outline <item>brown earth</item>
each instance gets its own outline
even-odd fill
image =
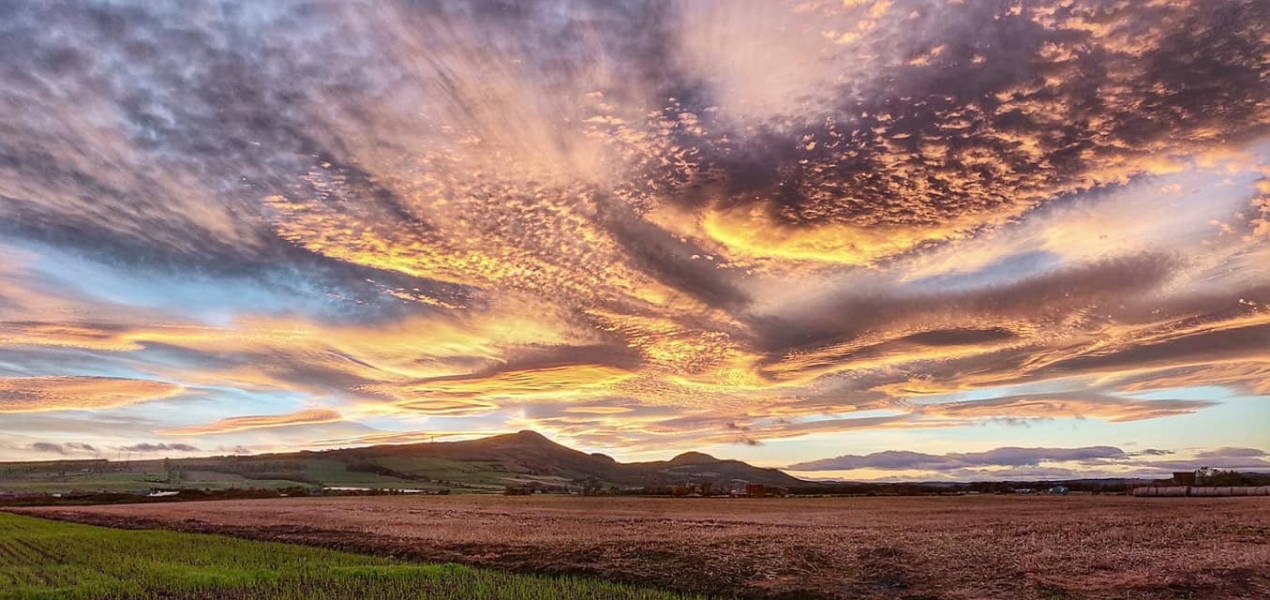
[[[727,597],[969,599],[1167,598],[1270,599],[1270,500],[1265,498],[1161,499],[1104,496],[745,499],[701,499],[451,496],[356,498],[306,498],[108,506],[23,508],[15,512],[94,524],[217,533],[434,561],[449,561],[535,573],[573,573]]]

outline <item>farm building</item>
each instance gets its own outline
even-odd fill
[[[731,488],[730,495],[734,497],[763,497],[766,493],[766,488],[763,484],[753,483],[738,480],[734,480]]]
[[[1192,486],[1196,485],[1196,473],[1192,471],[1193,472],[1174,472],[1172,476],[1172,481],[1175,485],[1182,486]]]

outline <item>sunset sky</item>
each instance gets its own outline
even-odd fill
[[[0,460],[188,456],[440,440],[533,429],[571,447],[642,461],[697,450],[821,479],[968,479],[1154,474],[1204,465],[1270,472],[1270,2],[1246,0],[493,1],[400,3],[138,2],[0,2]]]

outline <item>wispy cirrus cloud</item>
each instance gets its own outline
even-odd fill
[[[342,415],[336,411],[321,409],[309,409],[293,413],[278,415],[244,416],[225,418],[209,424],[160,430],[155,432],[160,435],[193,436],[231,433],[255,429],[336,422],[344,420]]]
[[[983,400],[976,400],[923,405],[918,409],[922,414],[938,417],[972,419],[977,418],[1035,419],[1078,418],[1095,418],[1117,423],[1163,418],[1193,413],[1217,405],[1212,401],[1159,399],[1145,400],[1106,396],[1096,396],[1078,392],[1038,395],[1012,396]]]

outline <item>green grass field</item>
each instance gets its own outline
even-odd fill
[[[231,490],[339,486],[375,489],[413,489],[434,490],[449,489],[454,493],[499,493],[509,483],[536,481],[546,485],[560,485],[570,482],[568,478],[511,472],[494,462],[467,462],[428,457],[390,456],[354,461],[386,467],[413,477],[403,478],[349,469],[349,463],[334,459],[304,457],[257,461],[220,458],[177,460],[182,466],[180,477],[170,481],[161,461],[151,460],[104,466],[103,461],[57,461],[0,463],[0,492],[33,493],[56,493],[137,492],[152,489],[186,489]]]
[[[535,577],[453,565],[424,565],[285,544],[246,541],[228,537],[156,531],[132,531],[56,522],[0,512],[0,600],[105,599],[258,599],[262,600],[339,599],[393,600],[410,598],[438,600],[474,598],[520,600],[631,598],[645,600],[680,599],[686,596],[640,589],[591,579]]]

